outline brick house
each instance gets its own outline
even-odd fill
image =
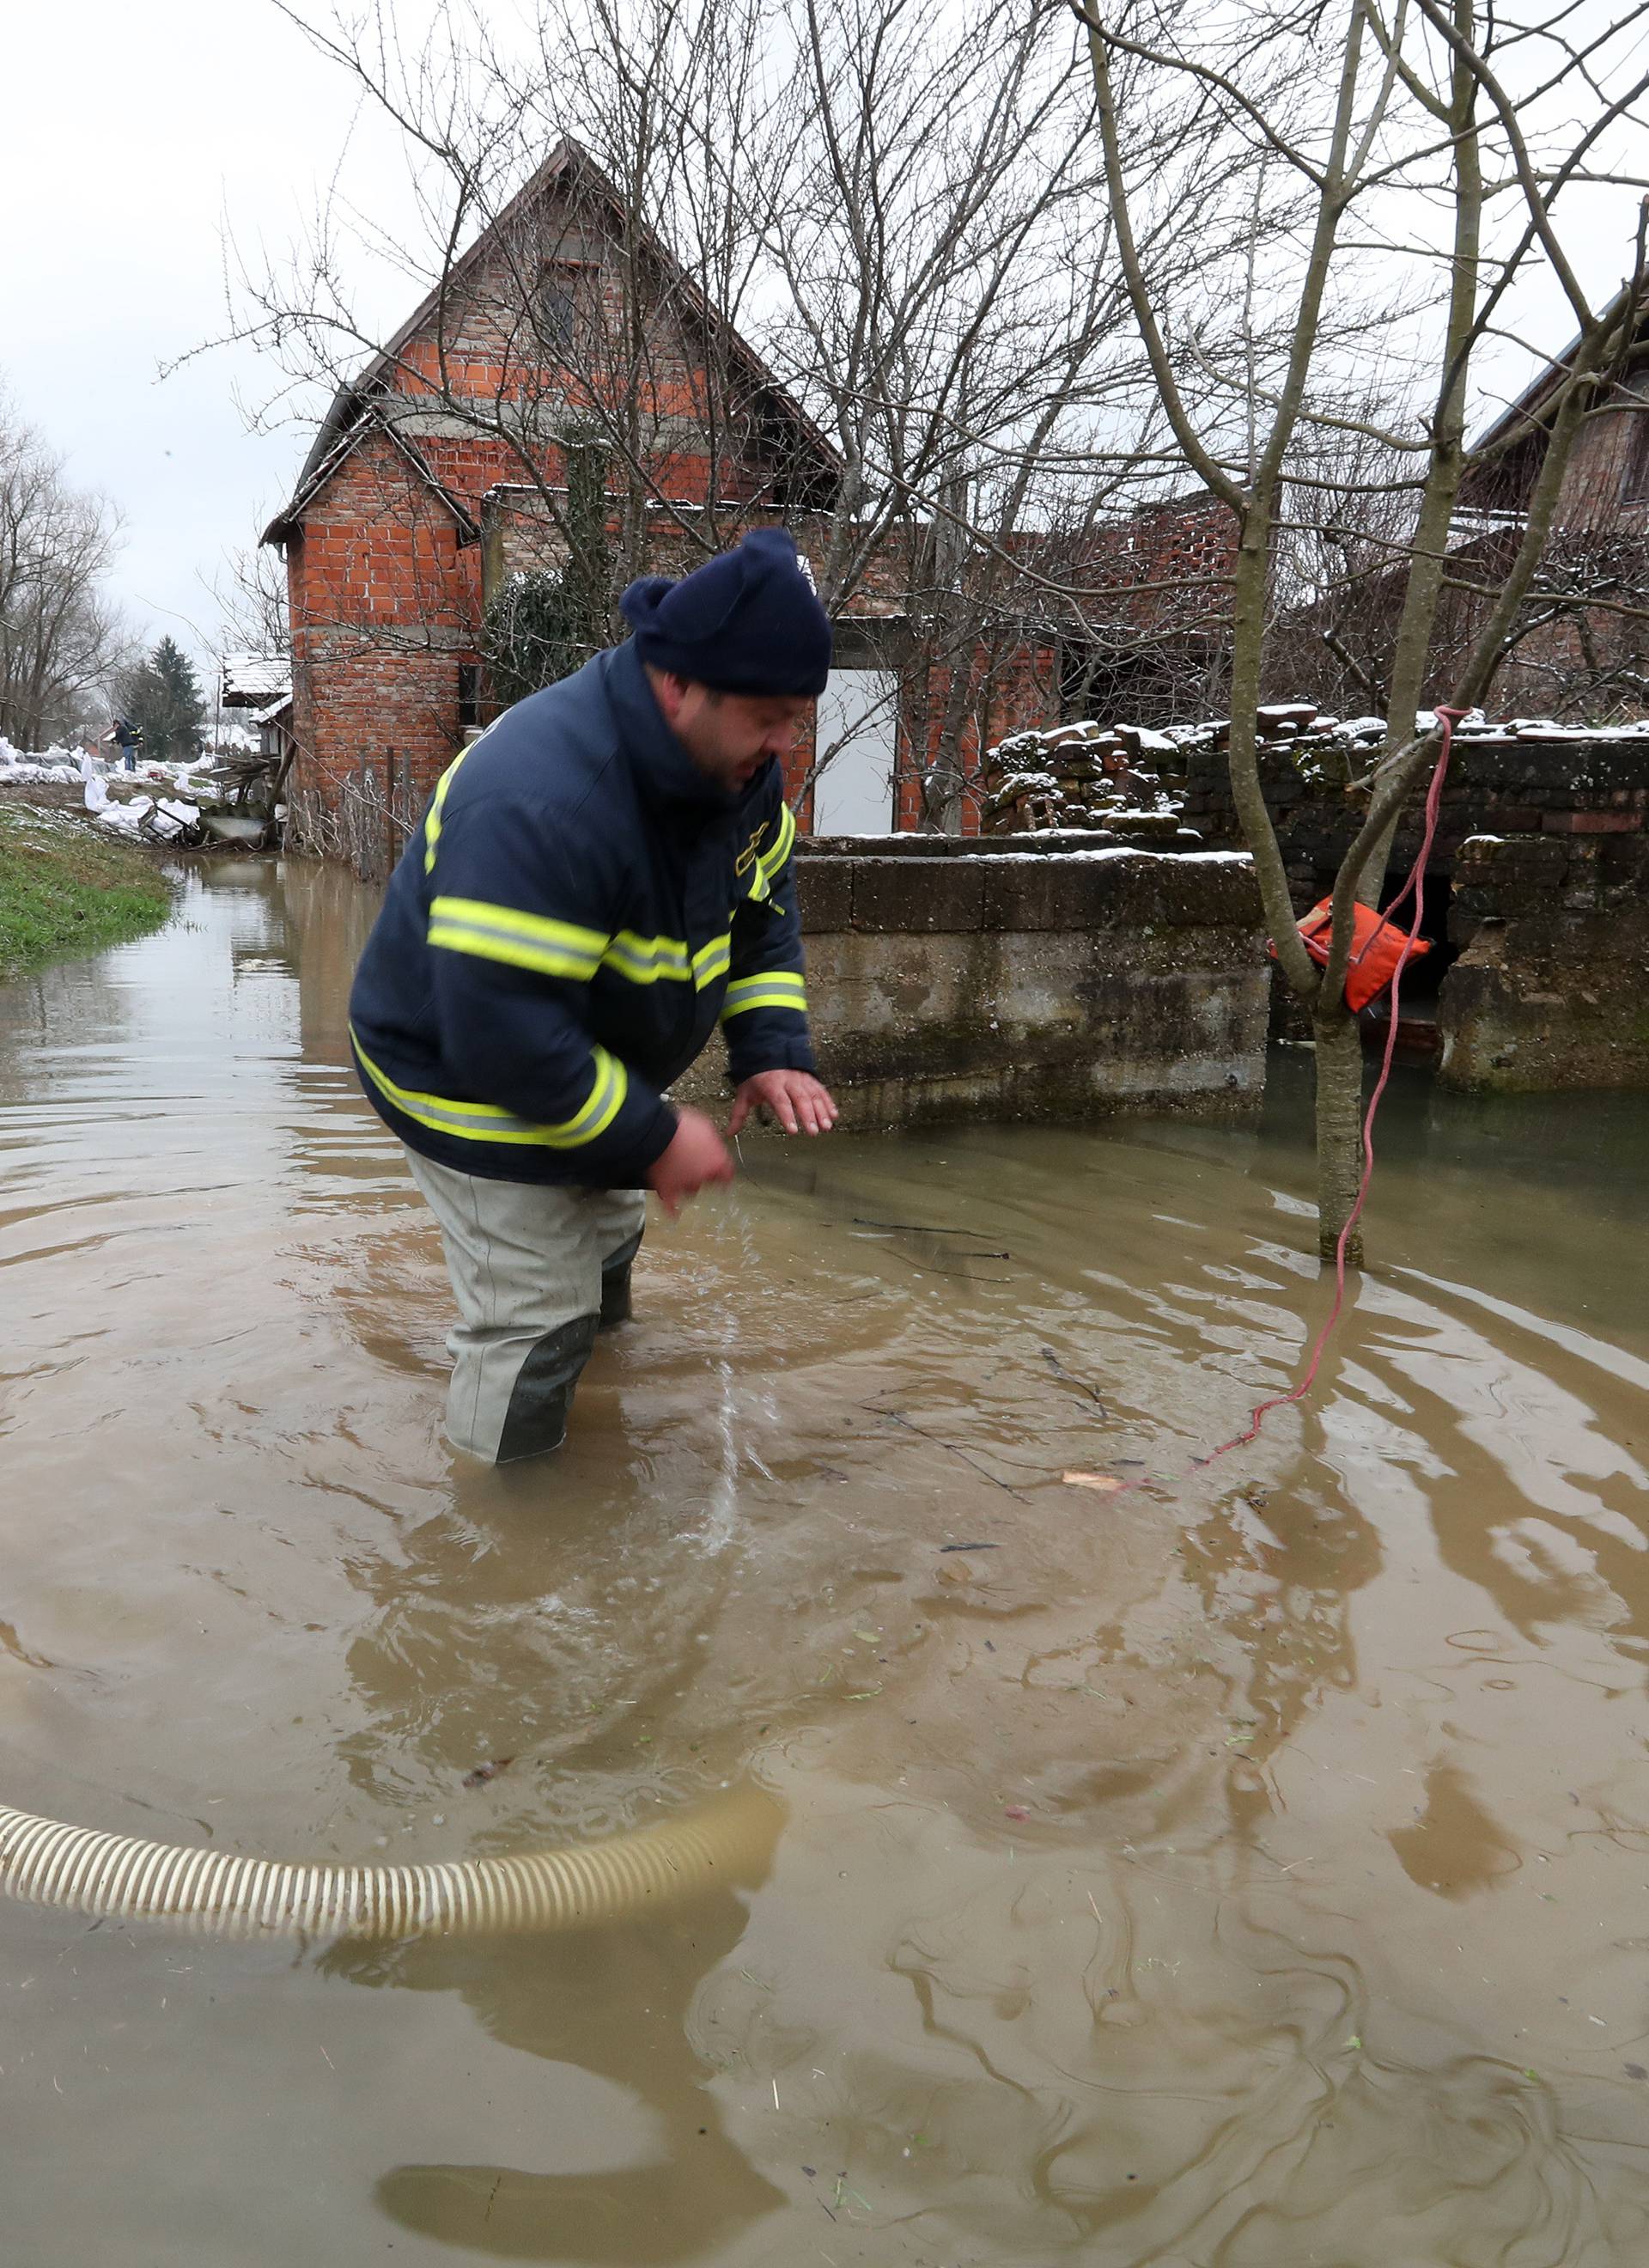
[[[320,849],[361,849],[343,821],[370,807],[379,814],[379,857],[407,830],[463,737],[490,713],[479,639],[486,600],[522,567],[566,564],[575,539],[567,515],[573,450],[599,446],[611,554],[627,571],[681,572],[751,526],[782,521],[816,562],[826,555],[841,467],[831,444],[580,148],[562,144],[360,373],[336,392],[288,501],[262,539],[284,547],[291,606],[296,761],[289,793],[297,838]],[[1072,693],[1072,624],[1029,585],[1000,589],[986,615],[1000,628],[972,646],[965,669],[935,664],[930,626],[914,616],[912,592],[943,582],[909,549],[921,534],[883,543],[837,618],[837,666],[819,711],[817,750],[831,758],[813,791],[813,745],[795,751],[789,780],[802,822],[823,831],[881,831],[921,822],[920,773],[942,740],[955,749],[960,824],[977,826],[976,803],[961,789],[985,744],[1021,725],[1055,721]],[[1175,507],[1084,536],[1086,568],[1107,557],[1120,585],[1159,578],[1182,554],[1208,556],[1208,500]],[[1139,632],[1138,602],[1123,597],[1107,618]]]

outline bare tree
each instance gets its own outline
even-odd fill
[[[77,729],[97,705],[102,688],[129,650],[130,640],[104,589],[119,538],[119,518],[105,499],[74,490],[64,479],[63,461],[0,400],[0,734],[23,748],[39,747]]]
[[[273,551],[266,546],[247,546],[232,552],[208,586],[218,617],[215,645],[220,653],[239,652],[274,659],[291,653],[291,627],[288,584],[283,567]]]
[[[340,404],[361,403],[413,449],[472,437],[509,460],[482,538],[491,589],[512,566],[567,567],[581,544],[573,453],[598,459],[609,505],[600,563],[609,595],[637,571],[687,569],[757,519],[781,517],[805,536],[832,613],[869,623],[902,673],[902,703],[930,824],[956,825],[967,757],[1034,637],[1116,634],[1128,593],[1115,573],[1042,572],[1038,549],[1183,477],[1159,409],[1141,414],[1140,361],[1106,203],[1093,96],[1071,68],[1074,28],[1040,1],[958,0],[941,39],[917,0],[571,0],[504,38],[480,8],[453,7],[416,51],[399,48],[384,17],[296,19],[395,127],[416,161],[423,251],[390,241],[334,196],[293,261],[243,275],[238,320],[283,368],[268,414],[286,416],[319,385],[335,399],[323,434],[342,432]],[[1226,176],[1187,183],[1176,207],[1136,233],[1136,260],[1162,293],[1189,289],[1218,232],[1263,245],[1292,223],[1288,196],[1225,213]],[[358,309],[350,277],[374,261],[431,305],[431,321],[385,340]],[[567,166],[562,194],[519,197],[548,149],[578,144],[589,163]],[[403,460],[385,456],[383,512],[418,508]],[[1170,154],[1169,127],[1141,127],[1139,160]],[[403,634],[365,618],[343,628],[366,642]],[[1208,311],[1211,350],[1223,342],[1222,317]]]
[[[603,0],[544,15],[502,52],[482,11],[455,6],[409,52],[385,18],[294,18],[402,137],[423,226],[419,242],[392,241],[334,194],[306,242],[278,266],[242,269],[237,320],[283,370],[263,418],[300,416],[320,387],[341,406],[361,394],[404,441],[470,438],[497,453],[544,539],[539,564],[561,564],[582,535],[568,501],[568,457],[596,456],[615,505],[607,570],[619,586],[660,555],[691,562],[720,548],[752,519],[821,501],[792,490],[810,472],[799,436],[775,423],[772,379],[739,340],[737,320],[752,251],[751,225],[732,209],[726,162],[750,151],[760,12],[754,1],[687,12],[664,0],[635,0],[622,18]],[[386,338],[357,303],[363,273],[372,265],[400,276],[429,317]],[[697,494],[683,496],[681,460],[688,429]],[[560,146],[566,162],[547,180],[542,161]]]
[[[1276,531],[1271,572],[1271,627],[1263,659],[1263,687],[1269,698],[1304,693],[1343,715],[1365,712],[1385,718],[1389,709],[1395,634],[1417,509],[1409,458],[1381,437],[1417,419],[1412,398],[1397,386],[1373,388],[1352,383],[1336,404],[1344,424],[1307,426],[1291,453],[1292,468],[1311,477],[1292,485]]]
[[[1438,760],[1437,733],[1417,725],[1462,480],[1475,468],[1467,444],[1467,402],[1489,357],[1514,328],[1520,288],[1537,273],[1560,291],[1577,331],[1544,413],[1544,446],[1498,588],[1447,690],[1462,709],[1480,701],[1505,652],[1547,544],[1575,433],[1625,363],[1643,298],[1642,254],[1624,288],[1600,304],[1576,274],[1577,242],[1589,185],[1633,181],[1628,129],[1641,130],[1645,82],[1634,51],[1646,14],[1642,5],[1557,10],[1528,0],[1480,12],[1477,0],[1343,0],[1336,12],[1243,0],[1215,17],[1174,0],[1070,0],[1085,26],[1116,247],[1156,390],[1184,459],[1240,524],[1233,592],[1230,754],[1233,788],[1285,980],[1310,1008],[1315,1034],[1320,1240],[1329,1253],[1351,1218],[1360,1176],[1360,1035],[1343,998],[1357,901],[1376,902],[1397,814]],[[1410,502],[1386,685],[1389,738],[1368,782],[1366,814],[1336,879],[1331,953],[1320,970],[1295,931],[1285,870],[1256,763],[1256,713],[1276,622],[1271,593],[1280,537],[1322,476],[1313,463],[1316,436],[1353,431],[1392,453],[1398,468],[1385,486]],[[1262,153],[1307,195],[1310,225],[1262,261],[1255,295],[1286,313],[1281,342],[1219,363],[1197,336],[1195,319],[1157,291],[1138,248],[1187,172],[1217,174],[1233,152]],[[1345,412],[1343,317],[1377,290],[1425,380],[1421,416],[1394,430]],[[1145,119],[1158,134],[1166,116],[1179,134],[1175,165],[1147,171],[1135,158],[1135,133]],[[1242,297],[1243,277],[1216,258],[1205,268],[1204,291]],[[1192,363],[1204,375],[1198,393],[1183,381]]]
[[[1133,644],[1138,623],[1123,624],[1135,591],[1094,532],[1184,476],[1156,408],[1142,403],[1139,357],[1107,202],[1092,99],[1073,97],[1068,55],[1046,11],[962,0],[937,37],[931,11],[906,0],[806,0],[795,17],[798,53],[783,105],[763,240],[782,293],[764,335],[775,361],[833,438],[843,472],[821,583],[830,603],[846,604],[879,577],[911,629],[916,666],[907,699],[928,822],[952,826],[965,787],[967,742],[979,739],[1034,649],[1046,664],[1062,638]],[[1139,269],[1164,298],[1182,294],[1209,249],[1207,232],[1231,229],[1212,185],[1188,182],[1180,203],[1138,232]],[[1166,126],[1137,121],[1139,163],[1166,162],[1172,150]],[[1287,226],[1285,200],[1275,199],[1261,232]]]

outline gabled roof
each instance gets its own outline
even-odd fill
[[[1573,353],[1581,342],[1578,333],[1557,356],[1549,362],[1492,422],[1467,444],[1470,454],[1509,442],[1517,428],[1526,428],[1525,438],[1539,427],[1542,412],[1571,367]],[[1623,309],[1630,286],[1623,286],[1602,313],[1601,320],[1607,324]],[[1642,344],[1645,329],[1649,327],[1649,311],[1645,312],[1634,345]]]
[[[288,656],[267,656],[252,653],[225,654],[220,660],[220,700],[223,706],[261,707],[277,695],[283,698],[290,696],[291,683],[291,664]]]
[[[578,142],[565,139],[455,261],[414,312],[354,379],[339,387],[327,412],[298,479],[292,497],[265,529],[261,542],[282,542],[312,497],[360,436],[374,400],[394,391],[391,382],[401,353],[512,224],[557,186],[585,192],[636,228],[616,186]],[[825,471],[833,475],[841,471],[841,459],[828,438],[748,343],[686,273],[674,255],[653,231],[640,224],[637,235],[644,248],[666,275],[707,334],[719,338],[751,387]],[[394,421],[380,416],[372,421],[404,448],[462,521],[475,526],[462,505],[436,481],[431,467],[398,431]]]
[[[318,443],[309,454],[292,497],[262,533],[261,543],[283,542],[306,506],[346,456],[371,432],[379,432],[405,459],[416,475],[438,497],[457,522],[463,540],[473,542],[480,541],[480,526],[460,497],[439,479],[422,452],[393,419],[383,415],[371,396],[353,397],[350,416],[323,452]]]

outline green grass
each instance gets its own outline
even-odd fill
[[[124,841],[95,834],[85,824],[51,812],[0,804],[0,982],[58,960],[93,953],[139,936],[164,921],[171,909],[170,888],[149,852]]]

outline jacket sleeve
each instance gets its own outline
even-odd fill
[[[807,1020],[800,924],[792,851],[797,828],[784,799],[778,766],[772,767],[771,808],[749,868],[737,879],[745,891],[732,916],[729,982],[721,1015],[727,1042],[730,1073],[735,1082],[776,1069],[817,1070]]]
[[[612,847],[512,799],[490,797],[445,813],[429,863],[428,946],[442,1057],[476,1100],[503,1107],[597,1182],[636,1187],[676,1131],[676,1115],[647,1081],[593,1039],[589,1029],[589,984],[611,940],[605,910],[613,902]]]

